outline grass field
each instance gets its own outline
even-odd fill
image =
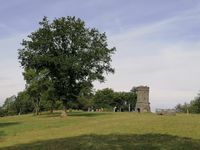
[[[96,150],[94,149],[105,150],[109,149],[112,150],[128,149],[135,150],[155,150],[187,150],[192,149],[196,150],[200,149],[200,115],[183,115],[185,114],[174,116],[158,116],[154,114],[119,113],[87,113],[76,112],[72,113],[69,113],[69,116],[65,118],[61,118],[59,112],[52,115],[47,114],[43,114],[39,116],[26,115],[9,117],[0,118],[0,150],[15,150],[19,149],[26,150],[37,149],[58,150],[62,149],[69,150],[73,149],[82,150]]]

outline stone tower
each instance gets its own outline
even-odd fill
[[[137,97],[136,108],[134,109],[138,112],[150,112],[150,108],[149,97],[149,87],[145,86],[138,86],[140,87],[136,87],[136,91]]]

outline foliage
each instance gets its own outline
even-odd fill
[[[6,113],[5,109],[2,108],[4,107],[0,107],[0,117],[3,117],[7,115],[7,111]]]
[[[90,29],[85,27],[85,23],[81,19],[73,17],[64,17],[56,19],[50,24],[46,16],[40,23],[40,27],[37,31],[33,32],[28,36],[29,40],[23,40],[21,49],[19,49],[19,57],[21,65],[26,69],[32,69],[39,73],[44,70],[48,70],[47,77],[51,79],[57,95],[63,102],[66,107],[67,102],[76,101],[79,95],[83,88],[87,87],[92,88],[92,81],[98,80],[101,82],[105,81],[104,73],[114,73],[114,69],[110,67],[111,57],[115,50],[115,48],[108,48],[107,39],[105,33],[101,33],[95,28]],[[35,95],[40,93],[36,88],[33,95],[39,103],[39,96]]]
[[[15,104],[16,97],[14,94],[13,96],[6,98],[6,99],[3,105],[2,109],[3,109],[5,114],[8,115],[15,115],[17,111]]]
[[[136,102],[136,93],[131,91],[129,92],[116,92],[111,89],[107,88],[104,89],[100,90],[99,90],[95,93],[94,98],[94,102],[95,108],[105,108],[114,110],[115,108],[115,111],[129,111],[134,110]]]
[[[25,90],[23,91],[18,93],[17,97],[13,96],[6,99],[2,107],[0,107],[0,117],[6,116],[17,115],[25,114],[34,112],[35,110],[35,106],[34,101],[30,96],[30,95],[29,91]],[[44,111],[48,111],[53,112],[52,108],[52,106],[54,110],[62,109],[62,103],[59,101],[47,100],[46,97],[48,95],[44,95],[47,93],[43,93],[43,95],[42,95],[39,107],[39,110]],[[53,105],[52,103],[53,101]]]
[[[29,98],[32,102],[34,106],[34,111],[36,115],[38,115],[40,111],[41,105],[41,98],[47,96],[50,92],[48,91],[50,91],[52,87],[51,80],[48,78],[47,73],[48,75],[48,70],[44,69],[39,72],[38,72],[34,69],[30,69],[26,68],[23,74],[26,81],[26,89],[29,96]],[[53,96],[52,98],[54,98]]]
[[[17,98],[15,95],[7,98],[6,99],[3,105],[0,109],[0,115],[1,117],[6,116],[17,115],[17,114],[21,115],[19,114],[24,114],[29,113],[33,111],[33,107],[32,103],[29,99],[29,96],[26,91],[22,91],[24,92],[19,92],[17,96]]]
[[[15,103],[17,110],[17,114],[26,114],[32,112],[33,112],[34,109],[32,101],[29,99],[31,99],[27,91],[21,91],[23,92],[19,92],[16,99]]]
[[[190,105],[190,109],[191,113],[200,113],[200,96],[196,97],[193,101],[191,101]]]
[[[95,104],[95,108],[111,108],[112,110],[114,98],[114,92],[113,90],[109,88],[106,88],[102,90],[98,90],[95,94],[94,99]]]
[[[198,96],[193,100],[189,103],[184,103],[183,105],[179,104],[175,107],[175,108],[177,112],[188,113],[186,112],[193,113],[200,113],[200,94],[198,94]]]
[[[33,80],[26,85],[26,90],[23,91],[18,93],[17,97],[13,96],[11,98],[7,98],[2,108],[0,108],[0,116],[15,115],[25,114],[35,112],[36,107],[38,107],[38,113],[42,111],[49,111],[53,114],[53,110],[59,110],[63,108],[62,102],[58,100],[55,94],[55,90],[52,85],[50,81],[45,78],[44,79],[40,78],[40,80]],[[136,94],[133,92],[117,92],[109,88],[102,89],[95,92],[90,89],[87,88],[83,88],[76,100],[70,101],[68,101],[68,109],[74,109],[79,110],[90,111],[103,108],[104,111],[130,111],[134,110],[136,102]],[[34,100],[35,96],[37,99],[37,95],[39,98],[39,103],[40,104],[36,105],[38,101]],[[28,79],[32,79],[32,76],[31,78]]]

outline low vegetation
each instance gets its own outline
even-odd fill
[[[44,113],[38,116],[28,115],[5,117],[0,119],[0,150],[19,150],[43,149],[56,150],[65,149],[73,150],[86,149],[141,149],[146,149],[151,150],[158,149],[169,150],[167,149],[182,150],[199,149],[200,145],[200,115],[193,115],[179,114],[175,116],[161,116],[153,114],[141,114],[124,112],[122,113],[96,113],[92,112],[88,113],[84,112],[73,112],[69,113],[68,117],[62,118],[61,119],[59,111],[53,114],[46,114]]]
[[[200,94],[198,94],[198,96],[193,100],[189,103],[179,104],[176,106],[176,110],[177,112],[186,113],[198,113],[199,115],[200,111]]]

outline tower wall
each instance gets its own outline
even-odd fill
[[[140,86],[136,88],[137,99],[136,106],[135,110],[139,112],[150,112],[150,108],[149,97],[149,87],[145,86]]]

